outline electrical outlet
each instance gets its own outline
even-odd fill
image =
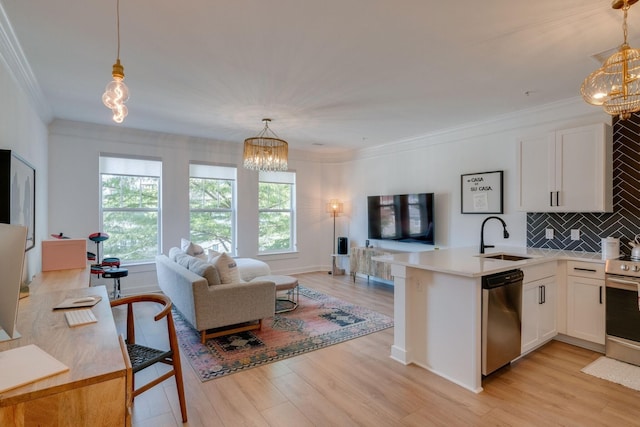
[[[571,240],[576,241],[576,240],[580,240],[580,230],[578,229],[571,229]]]
[[[552,229],[546,229],[545,232],[545,238],[548,239],[553,239],[554,237],[554,230]]]

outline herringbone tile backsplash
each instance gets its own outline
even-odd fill
[[[636,235],[640,233],[640,115],[634,114],[629,120],[621,121],[616,117],[613,121],[613,213],[527,213],[527,243],[528,247],[559,249],[595,252],[601,252],[601,238],[606,237],[619,237],[621,244],[621,252],[627,256],[630,252],[629,241],[634,240]],[[580,229],[580,240],[572,241],[570,235],[570,229]],[[554,228],[554,239],[545,239],[545,228]]]

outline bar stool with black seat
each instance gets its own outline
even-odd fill
[[[111,301],[111,308],[127,304],[126,336],[125,341],[133,375],[130,389],[132,399],[172,376],[175,377],[183,423],[187,423],[187,412],[178,343],[171,311],[172,304],[169,298],[160,294],[139,294]],[[165,317],[169,340],[169,350],[161,350],[137,344],[135,338],[134,311],[134,305],[140,303],[156,303],[164,306],[154,317],[154,321],[159,321]],[[135,384],[135,374],[159,362],[173,366],[171,370],[141,386],[136,389]]]
[[[117,299],[121,297],[121,287],[120,278],[128,276],[128,269],[116,267],[105,268],[103,267],[102,273],[102,277],[109,279],[109,278],[114,279],[113,299]]]

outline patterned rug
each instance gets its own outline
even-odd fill
[[[264,319],[262,330],[244,332],[210,339],[203,345],[200,341],[200,335],[184,319],[180,313],[174,310],[175,322],[182,353],[186,355],[195,371],[203,382],[226,375],[309,352],[385,329],[393,326],[393,319],[362,307],[356,306],[308,288],[300,286],[299,305],[294,311],[278,314],[271,318]]]

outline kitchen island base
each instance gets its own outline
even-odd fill
[[[416,364],[465,388],[477,393],[482,391],[481,356],[481,278],[456,275],[392,264],[391,271],[394,278],[394,343],[391,349],[391,357],[404,364]]]

